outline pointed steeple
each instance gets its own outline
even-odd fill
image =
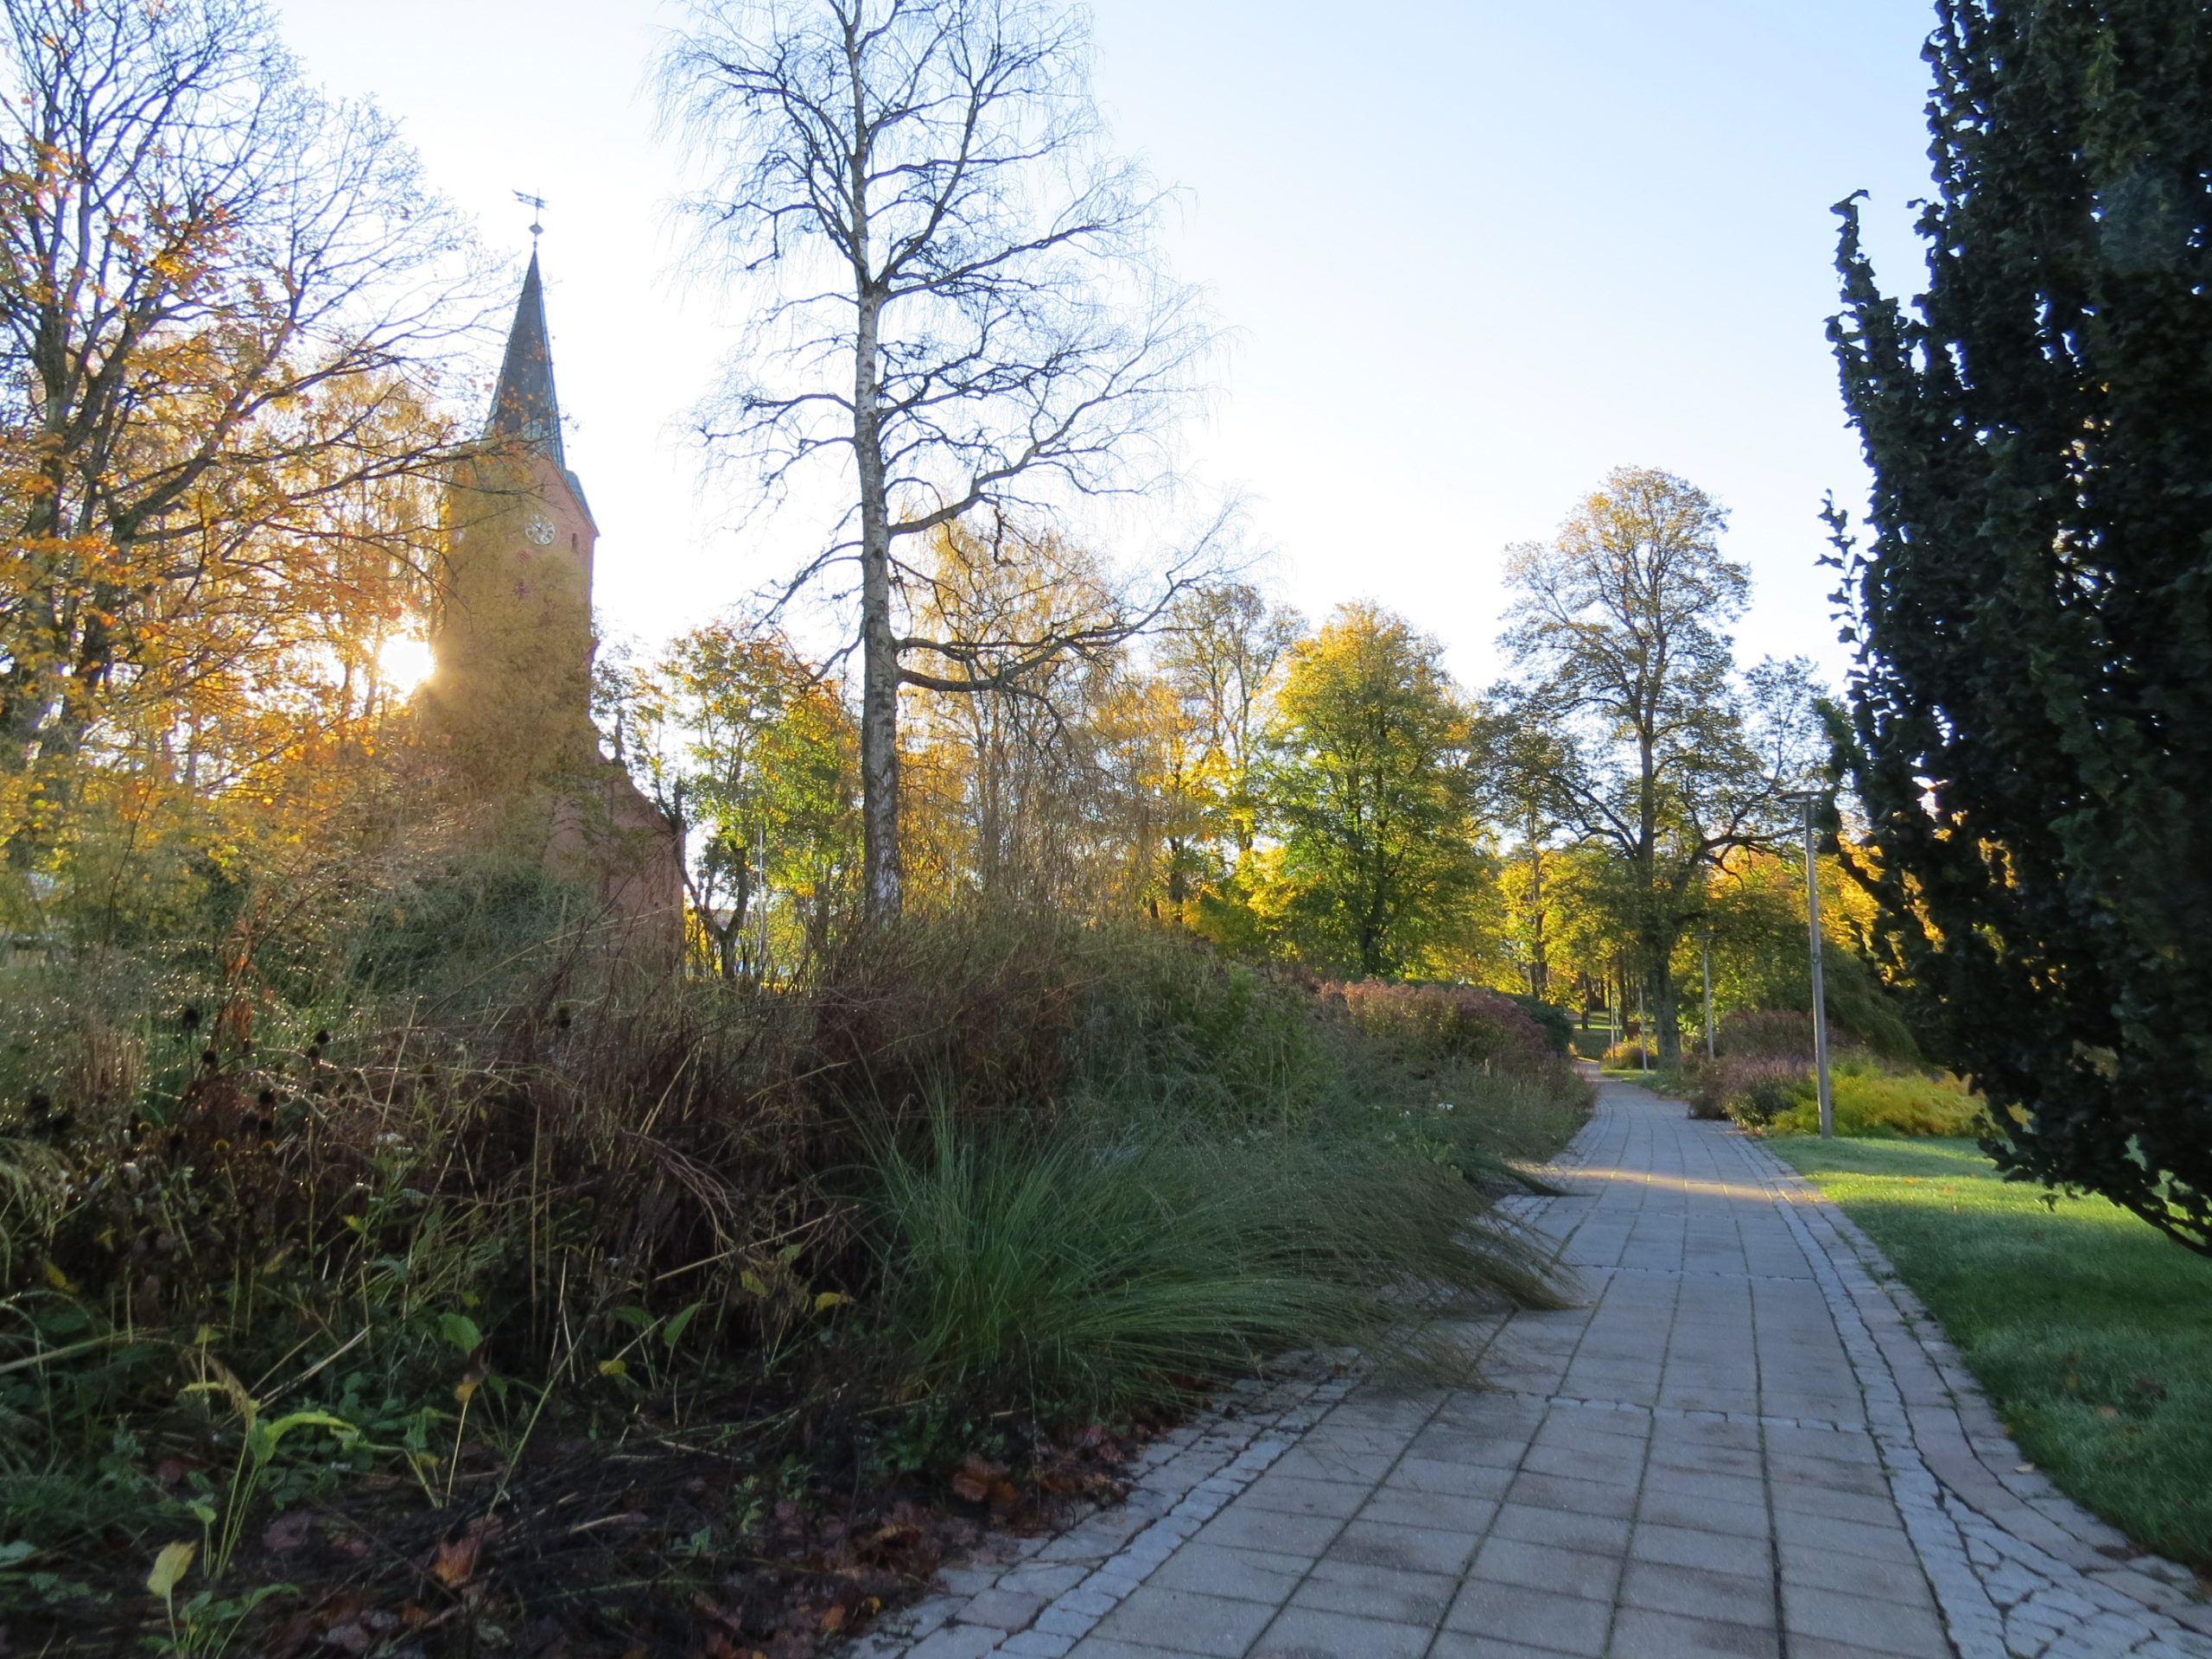
[[[556,393],[538,257],[533,251],[512,326],[486,431],[486,436],[517,440],[548,455],[566,474],[559,408]]]

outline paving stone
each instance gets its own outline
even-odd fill
[[[1492,1535],[1588,1553],[1619,1555],[1626,1549],[1631,1524],[1624,1519],[1510,1503],[1501,1506],[1491,1529]]]
[[[1400,1459],[1385,1478],[1387,1485],[1477,1497],[1503,1497],[1514,1478],[1514,1470],[1509,1465],[1471,1465],[1445,1460],[1408,1457]]]
[[[996,1581],[995,1588],[1035,1593],[1049,1598],[1058,1596],[1080,1583],[1090,1569],[1078,1562],[1034,1562],[1008,1569]]]
[[[1004,1632],[984,1625],[955,1624],[944,1626],[908,1649],[907,1659],[983,1659],[1002,1638]]]
[[[1294,1605],[1285,1609],[1249,1650],[1250,1659],[1317,1659],[1317,1656],[1357,1655],[1362,1659],[1423,1659],[1434,1630],[1432,1623],[1406,1624]]]
[[[1907,1535],[1901,1524],[1878,1525],[1778,1510],[1774,1516],[1775,1533],[1779,1543],[1911,1565],[1916,1559]]]
[[[1217,1546],[1198,1539],[1181,1548],[1145,1581],[1148,1586],[1190,1591],[1278,1605],[1289,1597],[1313,1565],[1306,1556]]]
[[[1386,1484],[1376,1490],[1374,1496],[1358,1513],[1357,1520],[1418,1527],[1478,1535],[1490,1525],[1500,1505],[1493,1499],[1436,1493]]]
[[[1029,1624],[1046,1605],[1048,1599],[1042,1595],[1000,1588],[987,1591],[970,1599],[955,1617],[958,1623],[988,1626],[1004,1631],[1018,1630]]]
[[[1777,1622],[1772,1580],[1668,1562],[1633,1559],[1627,1563],[1620,1585],[1619,1599],[1622,1605],[1772,1629]]]
[[[1553,1652],[1594,1657],[1604,1651],[1612,1610],[1608,1603],[1541,1589],[1474,1580],[1467,1583],[1446,1614],[1446,1629],[1450,1632],[1538,1646]]]
[[[1780,1659],[1780,1637],[1771,1626],[1764,1629],[1643,1609],[1625,1608],[1618,1614],[1607,1652],[1611,1659]]]
[[[1271,1472],[1257,1478],[1244,1492],[1240,1501],[1246,1506],[1283,1512],[1347,1518],[1366,1503],[1373,1488],[1370,1484],[1326,1481]]]
[[[1766,1503],[1764,1484],[1760,1477],[1681,1469],[1655,1463],[1645,1476],[1645,1493],[1662,1492],[1700,1502],[1720,1502],[1757,1507]]]
[[[1455,1574],[1421,1573],[1326,1559],[1318,1563],[1293,1594],[1290,1605],[1399,1623],[1422,1624],[1433,1630],[1441,1621],[1459,1586]]]
[[[1783,1543],[1778,1547],[1779,1568],[1783,1583],[1862,1596],[1892,1597],[1922,1605],[1932,1605],[1919,1569],[1892,1561],[1839,1553],[1795,1543]]]
[[[1474,1561],[1473,1576],[1489,1581],[1519,1585],[1599,1600],[1610,1600],[1621,1574],[1622,1562],[1616,1555],[1587,1554],[1516,1539],[1493,1537],[1484,1543]]]
[[[1328,1547],[1325,1558],[1380,1567],[1416,1572],[1458,1573],[1474,1553],[1479,1535],[1357,1519],[1347,1525]]]
[[[1507,1492],[1508,1502],[1625,1519],[1636,1511],[1637,1497],[1633,1487],[1525,1472],[1517,1477]]]
[[[1238,1659],[1274,1616],[1274,1608],[1268,1604],[1143,1586],[1099,1623],[1096,1635],[1213,1659]]]
[[[1717,1532],[1751,1541],[1764,1541],[1774,1530],[1765,1505],[1697,1499],[1678,1492],[1649,1491],[1643,1494],[1636,1511],[1639,1524],[1652,1523]]]
[[[1797,1482],[1774,1482],[1770,1488],[1770,1499],[1775,1510],[1878,1525],[1888,1525],[1897,1514],[1895,1499],[1886,1493],[1876,1495]]]
[[[1344,1524],[1329,1516],[1290,1514],[1239,1503],[1231,1505],[1202,1528],[1196,1536],[1198,1540],[1230,1547],[1318,1557]]]
[[[1429,1651],[1432,1659],[1556,1659],[1560,1649],[1543,1649],[1510,1641],[1479,1636],[1471,1636],[1447,1630],[1438,1635]]]
[[[1857,1596],[1784,1580],[1783,1590],[1783,1621],[1791,1632],[1850,1641],[1883,1651],[1916,1650],[1942,1636],[1942,1627],[1934,1610],[1909,1599]]]
[[[1570,1446],[1540,1446],[1531,1448],[1519,1466],[1532,1473],[1597,1482],[1602,1484],[1635,1486],[1643,1475],[1646,1452],[1642,1440],[1611,1440],[1610,1447],[1593,1446],[1588,1440],[1611,1437],[1589,1437],[1583,1444]]]
[[[1822,1637],[1791,1634],[1789,1647],[1790,1659],[1954,1659],[1954,1650],[1948,1641],[1940,1641],[1938,1645],[1886,1652]]]
[[[1282,1454],[1273,1467],[1272,1472],[1333,1481],[1346,1481],[1370,1484],[1381,1480],[1397,1458],[1390,1452],[1351,1452],[1339,1447],[1319,1447],[1301,1443]]]
[[[1694,1568],[1771,1582],[1775,1561],[1769,1541],[1654,1522],[1639,1522],[1627,1548],[1630,1559]]]

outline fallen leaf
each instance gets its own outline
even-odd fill
[[[818,1626],[823,1634],[834,1634],[841,1630],[846,1623],[848,1613],[846,1608],[840,1605],[834,1604],[821,1615]]]
[[[460,1538],[440,1542],[430,1567],[433,1576],[449,1588],[458,1588],[470,1579],[475,1571],[483,1541],[482,1533],[472,1529]]]
[[[308,1540],[313,1518],[306,1510],[295,1510],[286,1512],[274,1518],[262,1534],[262,1545],[273,1553],[284,1554],[297,1548]]]
[[[990,1497],[995,1485],[1001,1482],[1007,1471],[1004,1465],[991,1462],[977,1455],[970,1454],[951,1478],[950,1484],[956,1494],[969,1503],[982,1503]]]
[[[346,1654],[359,1656],[367,1651],[374,1638],[359,1623],[351,1621],[332,1627],[325,1631],[321,1639],[324,1644]]]
[[[2116,1419],[2120,1414],[2118,1408],[2107,1404],[2101,1404],[2094,1408],[2095,1414],[2099,1418],[2106,1420]]]

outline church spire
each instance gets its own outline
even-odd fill
[[[513,319],[486,431],[486,437],[516,440],[546,454],[566,474],[559,410],[555,388],[538,257],[534,249]]]

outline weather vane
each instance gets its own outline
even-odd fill
[[[543,197],[517,190],[512,193],[517,201],[531,208],[533,212],[533,221],[528,227],[533,239],[533,252],[535,252],[543,228],[539,219],[547,203]]]

